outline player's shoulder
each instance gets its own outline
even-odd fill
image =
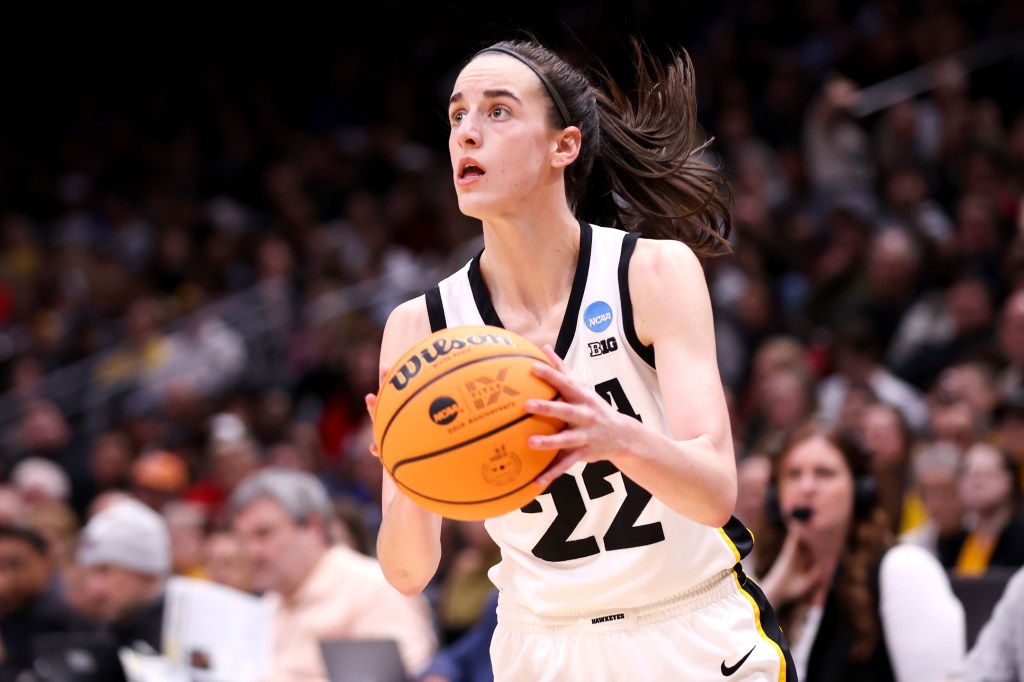
[[[673,239],[655,239],[642,237],[637,240],[632,262],[645,268],[655,267],[660,268],[666,267],[675,269],[680,266],[689,267],[700,267],[699,261],[693,249],[683,242]]]
[[[431,331],[425,296],[420,295],[396,306],[389,315],[385,325],[382,340],[382,359],[386,359],[392,356],[396,356],[413,344],[423,338],[430,335]]]
[[[656,293],[674,285],[682,286],[697,279],[703,280],[704,276],[702,265],[694,251],[686,244],[676,240],[639,238],[629,265],[629,277],[631,289],[639,293]]]

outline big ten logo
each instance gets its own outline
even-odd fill
[[[590,357],[597,357],[614,351],[618,349],[617,340],[613,337],[588,343]]]
[[[479,376],[465,383],[465,387],[474,406],[478,410],[490,405],[494,405],[503,395],[511,397],[519,396],[519,392],[513,389],[505,384],[508,368],[502,368],[493,376]]]

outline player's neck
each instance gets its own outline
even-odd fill
[[[512,329],[519,325],[511,324],[514,316],[522,315],[525,320],[541,325],[552,315],[556,315],[560,321],[572,284],[579,255],[580,238],[578,221],[567,211],[554,220],[519,220],[485,224],[484,235],[485,246],[481,261],[481,272],[496,310],[504,322]]]

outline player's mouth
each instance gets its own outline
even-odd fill
[[[457,179],[459,184],[468,184],[485,175],[485,171],[483,167],[474,160],[468,157],[461,160],[458,166],[457,173]]]

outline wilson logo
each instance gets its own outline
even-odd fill
[[[420,373],[424,367],[434,363],[444,356],[469,346],[492,345],[507,346],[511,347],[515,345],[511,338],[497,334],[478,335],[474,334],[464,338],[438,339],[428,347],[423,349],[417,354],[410,357],[395,373],[389,381],[395,389],[400,391],[405,389],[413,378]]]

